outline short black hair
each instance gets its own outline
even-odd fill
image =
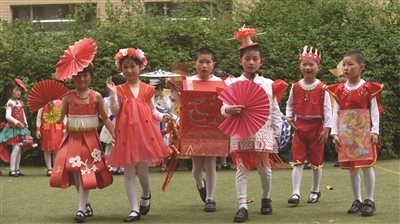
[[[207,47],[203,47],[199,49],[195,52],[194,58],[195,56],[195,61],[197,61],[199,56],[202,55],[210,55],[212,56],[212,60],[215,61],[215,54],[212,50]]]
[[[351,57],[353,56],[356,59],[357,63],[362,64],[360,63],[365,64],[366,62],[365,58],[361,51],[357,50],[353,50],[348,52],[343,56],[346,57],[348,56]]]
[[[261,46],[258,44],[244,48],[240,49],[240,58],[242,58],[245,52],[252,51],[256,51],[260,53],[260,57],[263,58],[263,54]]]
[[[117,73],[113,74],[111,78],[113,83],[117,86],[118,85],[122,84],[126,82],[126,78],[120,73]]]

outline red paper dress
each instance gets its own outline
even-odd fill
[[[10,162],[10,158],[13,144],[21,143],[23,140],[23,136],[30,135],[29,129],[25,128],[19,128],[12,122],[8,121],[3,129],[0,134],[0,158],[5,162]],[[11,116],[23,124],[27,125],[26,119],[24,111],[24,105],[22,101],[18,100],[15,101],[10,99],[7,103],[5,107],[12,107],[11,112]],[[21,150],[21,155],[28,150],[28,146],[22,146]]]
[[[53,187],[66,188],[75,184],[72,173],[80,172],[81,183],[84,190],[100,188],[104,188],[112,184],[113,180],[112,175],[106,166],[104,160],[99,137],[97,130],[99,124],[97,108],[94,102],[94,92],[90,93],[88,104],[80,104],[75,93],[71,92],[74,102],[68,106],[67,131],[64,136],[53,167],[53,172],[50,178],[50,185]]]
[[[327,90],[331,93],[335,100],[339,105],[340,110],[357,109],[370,109],[370,103],[372,98],[376,97],[378,104],[380,99],[382,91],[384,86],[381,84],[373,82],[365,82],[358,88],[354,90],[348,90],[344,84],[340,84],[330,85]],[[369,160],[343,162],[340,163],[342,169],[347,169],[367,167],[372,167],[376,163],[377,157],[377,146],[373,145],[372,155],[373,159]],[[379,106],[379,111],[383,111],[383,108]]]
[[[138,97],[135,98],[130,88],[128,83],[116,86],[118,95],[122,102],[116,120],[115,134],[116,138],[115,145],[107,161],[109,165],[116,167],[122,167],[139,162],[147,161],[149,166],[153,166],[157,165],[165,158],[169,156],[169,152],[158,127],[153,121],[152,112],[150,106],[150,101],[154,94],[154,86],[141,82],[140,84]]]
[[[40,131],[41,135],[41,150],[43,151],[58,150],[60,146],[62,139],[62,133],[64,128],[64,123],[60,124],[54,123],[49,123],[44,120],[44,115],[45,113],[49,113],[51,112],[47,105],[40,110],[39,109],[38,114],[40,114],[40,118],[38,115],[37,119],[40,119],[40,122],[37,122],[37,124],[36,131]],[[54,103],[56,108],[61,109],[61,100],[55,100]]]

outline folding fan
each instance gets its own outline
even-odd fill
[[[28,97],[28,105],[31,112],[33,113],[45,106],[51,101],[58,99],[60,99],[68,94],[69,94],[69,90],[61,83],[57,81],[53,80],[42,80],[34,85],[31,90]]]
[[[46,112],[43,113],[43,119],[48,123],[55,123],[59,120],[61,116],[61,110],[54,106],[51,111],[50,113]]]
[[[254,134],[264,126],[270,113],[270,102],[265,90],[255,83],[250,81],[238,81],[225,88],[218,97],[220,99],[225,103],[229,105],[243,105],[244,107],[239,115],[232,115],[226,119],[218,126],[221,131],[232,137],[246,138]]]

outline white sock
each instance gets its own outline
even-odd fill
[[[350,177],[350,182],[354,197],[355,200],[359,200],[361,203],[362,201],[360,186],[360,181],[359,168],[355,168],[354,170],[354,174],[352,176],[351,173],[352,172],[351,170],[349,171]]]
[[[205,157],[205,164],[204,162],[206,173],[206,191],[207,195],[206,196],[206,200],[209,199],[213,199],[213,197],[215,190],[217,179],[217,173],[215,168],[216,166],[216,158],[218,157]]]
[[[300,195],[300,188],[302,179],[304,164],[302,164],[300,165],[294,166],[292,172],[292,186],[293,190],[292,194],[295,194]],[[297,196],[293,196],[293,198],[298,198]]]
[[[240,204],[239,205],[239,210],[241,208],[245,208],[247,211],[248,209],[247,203],[242,203]]]
[[[52,169],[51,162],[51,151],[44,151],[44,158],[47,169],[50,170]]]
[[[136,175],[136,164],[131,164],[125,167],[124,177],[124,181],[125,189],[127,194],[128,200],[130,204],[131,208],[131,210],[135,211],[139,211],[139,209],[137,197],[136,183],[135,179]]]
[[[362,168],[364,176],[364,183],[366,191],[366,198],[364,199],[370,199],[368,200],[374,201],[374,195],[375,179],[375,175],[374,171],[372,167],[368,167],[370,168]]]
[[[221,163],[222,166],[226,166],[227,165],[226,160],[227,162],[227,157],[220,157]]]
[[[320,192],[320,182],[322,175],[322,168],[318,169],[312,169],[312,186],[311,191],[316,192]],[[311,194],[310,197],[314,199],[315,199],[319,196],[315,194]]]
[[[193,157],[192,158],[192,174],[199,188],[203,188],[204,187],[203,178],[203,172],[205,160],[205,157],[195,156]],[[215,165],[214,168],[215,170]]]
[[[150,196],[150,178],[148,170],[148,163],[146,162],[138,162],[136,166],[137,175],[139,179],[142,189],[142,197],[147,198]],[[141,205],[146,206],[147,206],[150,204],[150,200],[141,200]]]
[[[13,172],[11,171],[16,171],[17,169],[16,165],[17,163],[17,158],[20,150],[20,146],[17,145],[17,144],[13,144],[15,145],[12,145],[12,151],[10,157],[10,171]]]

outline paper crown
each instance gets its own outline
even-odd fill
[[[173,62],[171,65],[171,72],[177,74],[185,76],[191,76],[192,74],[188,72],[188,69],[189,65],[178,60],[178,61]]]
[[[257,33],[255,28],[245,28],[243,25],[243,27],[239,29],[239,31],[234,34],[234,39],[238,40],[240,39],[242,40],[242,44],[239,48],[239,49],[243,49],[251,46],[258,45],[258,43],[253,42],[250,37],[253,36],[264,34],[266,33]]]
[[[339,62],[336,68],[337,69],[329,69],[329,70],[334,76],[338,77],[343,74],[342,69],[343,69],[343,65],[341,64],[343,64],[343,60]]]
[[[304,59],[311,59],[315,61],[319,64],[320,64],[321,58],[321,53],[317,51],[319,50],[317,49],[316,48],[314,53],[313,51],[313,47],[310,47],[310,50],[308,51],[307,52],[308,46],[304,46],[303,48],[303,52],[300,54],[299,59],[300,61]]]

